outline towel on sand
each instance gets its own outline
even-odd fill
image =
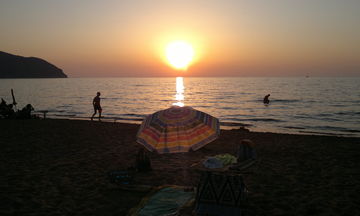
[[[175,186],[171,185],[172,186],[167,186],[161,187],[154,192],[145,197],[141,203],[136,208],[132,209],[128,215],[135,216],[135,215],[140,216],[162,216],[177,215],[181,207],[195,197],[194,191],[186,191],[183,187],[179,186]]]

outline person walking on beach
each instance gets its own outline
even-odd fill
[[[91,122],[92,121],[94,117],[97,113],[98,110],[99,113],[99,121],[101,121],[101,117],[102,109],[100,103],[100,97],[101,93],[99,92],[97,92],[97,96],[94,97],[93,102],[94,112],[91,118]]]
[[[263,100],[264,105],[265,104],[269,104],[270,100],[269,102],[269,98],[270,94],[269,94],[265,96]]]

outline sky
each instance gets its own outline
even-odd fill
[[[243,0],[163,0],[131,0],[127,1],[113,0],[0,0],[0,51],[23,56],[33,56],[42,58],[58,66],[70,77],[103,77],[134,76],[146,77],[163,76],[321,76],[360,76],[360,0],[354,0]],[[193,62],[186,71],[176,70],[166,62],[165,53],[166,44],[175,40],[184,40],[192,45],[195,53]]]

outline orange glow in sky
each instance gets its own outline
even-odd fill
[[[205,76],[303,76],[309,74],[313,76],[347,76],[360,75],[360,28],[356,28],[360,19],[360,1],[335,1],[323,0],[313,1],[309,0],[299,1],[269,1],[265,0],[253,1],[231,0],[216,1],[210,0],[202,1],[184,0],[162,1],[158,0],[150,1],[143,0],[123,1],[78,1],[9,1],[1,1],[0,14],[0,50],[6,52],[27,57],[32,56],[42,58],[59,67],[70,77],[106,77],[129,76],[141,77],[188,76],[200,77]]]

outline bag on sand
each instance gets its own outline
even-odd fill
[[[151,162],[150,159],[146,153],[144,149],[140,149],[137,154],[135,167],[139,172],[143,172],[150,171],[152,170],[151,166]]]
[[[108,176],[111,182],[114,183],[122,185],[126,185],[131,184],[131,183],[133,179],[133,175],[127,170],[115,170],[108,173]]]

